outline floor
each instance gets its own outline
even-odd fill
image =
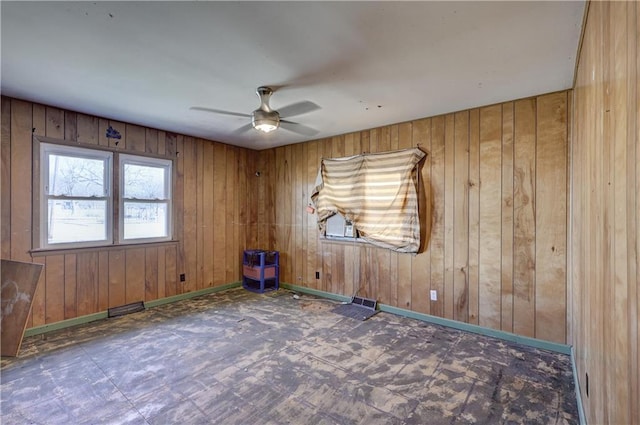
[[[571,424],[578,423],[570,357],[384,313],[362,322],[333,313],[334,303],[304,295],[295,300],[286,289],[262,295],[235,289],[144,311],[25,339],[19,359],[2,358],[0,420],[2,424],[420,424]]]

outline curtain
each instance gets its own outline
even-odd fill
[[[417,253],[420,245],[420,227],[418,209],[417,183],[414,171],[426,154],[417,148],[396,151],[368,154],[322,160],[315,188],[311,197],[317,212],[318,225],[320,232],[324,234],[327,219],[338,212],[352,222],[361,239],[374,245],[400,252]]]

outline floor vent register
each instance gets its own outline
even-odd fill
[[[377,313],[377,300],[354,296],[349,304],[341,304],[335,307],[332,311],[338,314],[355,319],[363,321],[371,317]]]

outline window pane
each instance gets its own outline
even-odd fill
[[[83,158],[54,154],[49,155],[49,188],[48,193],[52,195],[60,195],[86,197],[96,196],[101,197],[105,196],[104,181],[105,161],[100,159]]]
[[[124,239],[159,238],[168,237],[167,215],[168,203],[153,203],[131,202],[124,202]]]
[[[102,241],[107,240],[107,224],[105,219],[107,215],[107,202],[103,200],[50,200],[48,202],[48,212],[47,216],[48,224],[48,244],[95,241]]]
[[[166,199],[167,195],[165,192],[165,168],[125,163],[124,168],[124,197],[138,199]]]

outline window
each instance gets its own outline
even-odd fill
[[[121,219],[120,232],[120,237],[123,242],[159,240],[166,240],[170,238],[171,184],[171,161],[120,154],[120,191],[122,198],[120,205],[120,215]]]
[[[118,153],[102,150],[46,143],[39,143],[40,155],[40,205],[39,214],[40,232],[39,249],[74,248],[130,243],[166,241],[171,239],[171,186],[172,164],[170,160]],[[113,171],[118,164],[117,172]]]
[[[110,152],[47,144],[41,144],[41,248],[48,248],[55,246],[92,246],[112,243],[112,234],[110,217],[112,209],[112,194],[110,185],[113,154]]]

